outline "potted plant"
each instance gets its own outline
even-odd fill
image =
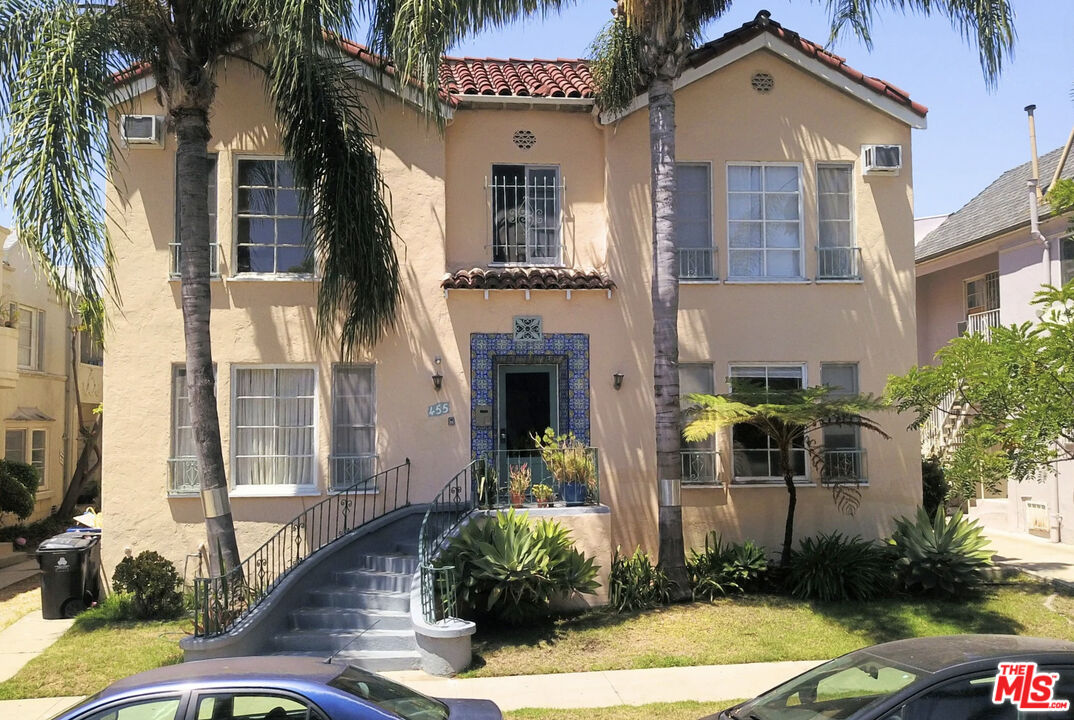
[[[509,483],[508,488],[512,507],[522,507],[530,487],[531,479],[531,472],[528,463],[524,463],[509,467]]]
[[[554,489],[550,486],[542,483],[532,486],[532,493],[537,503],[538,507],[550,507],[555,494]]]
[[[590,494],[595,494],[597,481],[596,467],[587,447],[579,441],[573,433],[556,435],[552,428],[547,428],[542,436],[534,436],[535,443],[548,470],[560,485],[563,498],[567,505],[580,505],[585,504]]]

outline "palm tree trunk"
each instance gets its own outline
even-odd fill
[[[176,109],[172,114],[176,124],[177,146],[177,191],[181,200],[179,223],[181,247],[181,292],[186,350],[186,377],[208,543],[208,556],[214,576],[237,569],[240,561],[228,494],[215,393],[215,378],[210,341],[210,252],[207,198],[208,187],[206,146],[209,135],[207,115],[204,109]]]
[[[672,79],[657,76],[652,79],[648,87],[651,160],[653,235],[652,303],[653,307],[655,429],[657,452],[659,511],[659,564],[674,585],[673,600],[680,601],[691,596],[685,561],[681,501],[681,459],[680,454],[681,412],[679,402],[677,317],[678,313],[678,269],[674,220],[676,183],[675,170],[675,105]]]

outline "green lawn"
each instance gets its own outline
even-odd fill
[[[888,599],[864,603],[808,603],[780,596],[750,595],[621,615],[603,609],[538,628],[480,628],[474,640],[475,663],[463,677],[491,676],[774,661],[828,659],[863,646],[907,637],[967,633],[1009,633],[1074,639],[1074,597],[1058,594],[1046,607],[1044,602],[1056,592],[1049,585],[1023,580],[1013,584],[990,587],[973,597],[950,601],[914,599]]]
[[[703,703],[690,701],[671,703],[657,703],[638,706],[620,706],[600,708],[566,709],[540,709],[528,708],[504,713],[506,720],[693,720],[716,712],[739,702],[737,699],[714,703]]]
[[[55,696],[90,695],[118,679],[137,672],[182,661],[182,653],[177,643],[190,629],[189,619],[169,622],[125,622],[101,626],[90,623],[74,626],[41,655],[31,661],[9,680],[0,684],[0,700]]]

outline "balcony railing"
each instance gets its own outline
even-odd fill
[[[168,459],[169,471],[167,493],[172,496],[177,495],[188,495],[200,493],[200,477],[197,466],[197,461],[195,457],[180,457]]]
[[[678,252],[679,264],[679,280],[717,280],[715,250],[711,248],[679,248]]]
[[[992,329],[1000,325],[1000,309],[994,309],[981,312],[967,314],[965,333],[970,334],[978,334],[983,336],[987,340],[991,339]]]
[[[364,454],[352,456],[331,456],[330,491],[336,492],[346,488],[355,488],[361,490],[358,486],[364,478],[370,482],[363,488],[367,492],[377,492],[378,488],[375,484],[377,454]]]
[[[823,460],[822,473],[822,479],[826,482],[841,482],[854,481],[859,482],[867,480],[866,450],[859,448],[853,449],[827,449],[822,451]]]
[[[491,485],[477,490],[479,506],[487,508],[506,507],[512,504],[511,471],[519,472],[524,464],[529,471],[530,479],[522,498],[523,505],[600,504],[599,455],[597,448],[587,447],[575,451],[567,449],[567,453],[578,453],[571,464],[575,467],[588,466],[592,468],[593,483],[585,487],[574,487],[563,482],[550,471],[538,450],[502,450],[490,452],[487,457],[487,466],[490,472]],[[542,500],[541,490],[534,490],[539,485],[549,489],[553,495]]]
[[[713,450],[681,450],[682,479],[682,485],[712,485],[717,484],[720,474],[720,453]]]
[[[857,247],[817,247],[818,263],[817,278],[823,280],[856,280],[861,279],[861,249]]]

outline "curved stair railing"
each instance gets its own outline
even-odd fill
[[[456,616],[456,603],[454,587],[454,567],[437,567],[433,564],[443,544],[463,522],[476,506],[477,496],[486,479],[486,463],[484,459],[475,459],[452,477],[430,504],[421,524],[418,546],[422,613],[425,620],[430,623]]]
[[[194,578],[194,636],[203,638],[219,636],[232,630],[275,590],[286,576],[305,560],[357,529],[389,513],[410,505],[410,461],[408,457],[404,463],[347,486],[307,509],[286,524],[233,570],[222,576]]]

